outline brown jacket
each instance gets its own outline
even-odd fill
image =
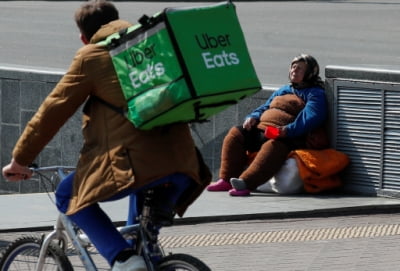
[[[199,195],[211,180],[211,174],[196,151],[188,124],[176,124],[147,131],[138,130],[127,120],[123,116],[96,100],[92,100],[85,105],[82,125],[84,144],[81,150],[74,181],[73,194],[67,214],[72,214],[96,202],[104,200],[127,188],[138,188],[166,175],[178,172],[186,174],[196,181],[198,186],[192,188],[192,193],[188,194],[185,203],[178,207],[178,213],[182,215],[187,206]],[[13,152],[14,159],[21,165],[27,165],[31,163],[59,129],[90,96],[97,96],[105,101],[118,107],[124,107],[126,103],[124,98],[109,55],[106,49],[95,44],[109,35],[129,26],[128,22],[117,20],[102,27],[91,39],[91,44],[84,46],[78,50],[68,71],[43,103],[27,126],[17,143]]]

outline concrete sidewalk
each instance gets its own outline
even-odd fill
[[[189,208],[184,217],[176,220],[176,224],[240,220],[253,219],[324,216],[352,214],[385,213],[400,212],[400,199],[351,195],[328,194],[322,195],[303,195],[283,196],[274,194],[254,193],[248,197],[231,197],[225,192],[211,192],[205,191],[193,205]],[[57,215],[56,208],[46,193],[38,193],[36,194],[22,194],[0,195],[0,212],[2,216],[0,223],[0,231],[31,230],[50,227],[54,225]],[[115,222],[125,221],[128,201],[124,199],[119,201],[105,203],[101,204]]]

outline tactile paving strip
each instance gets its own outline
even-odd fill
[[[394,224],[390,224],[388,225],[371,225],[331,228],[305,229],[294,230],[274,231],[259,232],[229,233],[202,234],[175,236],[161,236],[160,241],[163,247],[168,248],[190,247],[207,246],[220,246],[244,244],[256,244],[267,243],[286,242],[309,241],[330,240],[339,239],[362,238],[369,238],[386,236],[399,235],[400,233],[400,225]]]

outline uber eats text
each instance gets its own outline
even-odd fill
[[[165,64],[159,54],[160,48],[156,48],[156,43],[148,44],[142,48],[137,48],[133,47],[126,51],[124,55],[125,62],[129,71],[129,78],[134,89],[140,88],[156,79],[159,79],[167,73]],[[229,34],[210,35],[205,33],[194,36],[195,41],[200,50],[201,58],[206,68],[209,69],[221,68],[239,64],[240,60],[235,51],[228,50],[232,46]],[[167,62],[171,60],[163,60]],[[160,56],[159,60],[156,59]]]
[[[229,49],[231,42],[229,34],[222,34],[214,36],[211,36],[206,33],[199,35],[195,35],[195,37],[197,44],[204,52],[201,53],[204,63],[207,69],[219,68],[234,65],[239,65],[240,61],[236,53],[227,51],[226,52],[225,48]],[[224,50],[220,50],[221,47]]]
[[[153,80],[162,76],[165,74],[165,68],[163,63],[161,62],[154,63],[149,61],[157,55],[155,49],[155,44],[152,44],[140,50],[136,49],[129,50],[129,54],[125,56],[125,61],[128,65],[128,69],[131,70],[129,77],[132,85],[135,89],[140,87],[144,84],[146,84]],[[136,68],[144,63],[146,63],[145,69],[138,69]]]

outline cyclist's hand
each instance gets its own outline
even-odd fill
[[[31,178],[32,174],[32,172],[28,167],[19,165],[13,158],[9,164],[3,167],[2,171],[3,177],[9,181],[18,181],[27,179]]]
[[[257,124],[257,120],[254,118],[248,118],[244,121],[243,126],[243,128],[247,130],[251,130],[252,127]]]

